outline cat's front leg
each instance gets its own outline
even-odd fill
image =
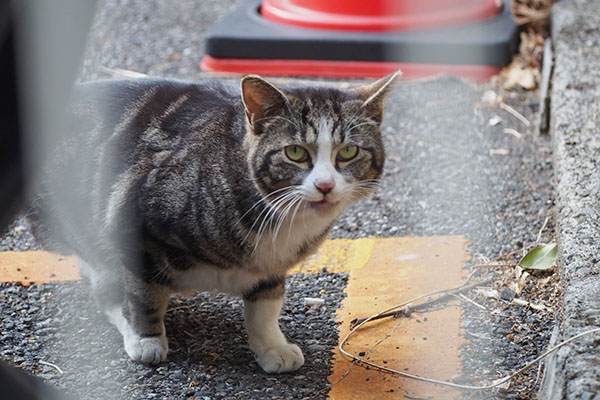
[[[261,280],[252,288],[244,293],[244,307],[246,327],[249,339],[250,348],[254,353],[258,363],[267,373],[280,373],[294,371],[301,367],[304,363],[304,358],[301,350],[297,345],[288,343],[280,329],[278,321],[283,302],[284,282],[283,276]]]

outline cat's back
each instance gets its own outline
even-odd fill
[[[143,199],[148,201],[164,197],[162,204],[172,199],[164,194],[196,191],[199,182],[198,171],[208,163],[207,156],[223,165],[238,165],[229,159],[240,153],[245,134],[243,108],[237,84],[213,80],[190,82],[166,79],[143,78],[129,79],[101,80],[76,84],[67,109],[67,125],[63,138],[56,143],[31,209],[32,221],[42,227],[49,219],[54,221],[53,226],[64,226],[57,233],[65,238],[54,241],[69,244],[61,247],[85,248],[90,243],[98,242],[98,229],[85,229],[79,221],[88,221],[93,228],[103,227],[128,202]],[[44,236],[53,236],[40,231],[39,238],[48,243]],[[45,210],[50,219],[41,216],[39,210]],[[171,186],[161,185],[160,178]],[[171,187],[176,183],[180,183],[176,190]],[[210,179],[213,174],[202,179]]]
[[[176,166],[180,170],[188,163],[188,168],[197,162],[198,154],[218,154],[224,163],[231,152],[236,153],[241,149],[244,139],[243,107],[237,87],[227,81],[207,80],[192,82],[166,79],[143,78],[137,79],[94,81],[77,85],[74,90],[70,110],[72,126],[64,148],[70,149],[71,166],[82,163],[78,170],[87,175],[81,178],[97,175],[100,170],[104,176],[100,186],[108,185],[121,174],[129,170],[146,171],[158,167]]]
[[[174,122],[182,130],[188,130],[192,127],[201,126],[203,121],[216,117],[239,113],[242,108],[239,90],[233,82],[211,79],[192,82],[148,77],[149,78],[100,80],[80,83],[75,86],[68,109],[70,116],[76,120],[89,119],[108,128],[114,128],[120,125],[123,130],[133,131],[137,128],[146,128],[148,123],[160,124],[160,128],[173,128]]]

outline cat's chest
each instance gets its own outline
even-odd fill
[[[189,289],[197,291],[218,291],[238,295],[246,288],[250,287],[266,276],[283,275],[303,257],[314,251],[321,242],[334,218],[309,218],[284,221],[278,230],[266,230],[256,241],[249,243],[248,254],[241,264],[222,267],[206,264],[201,264],[181,274],[175,281],[175,286],[180,289]]]
[[[294,266],[304,256],[308,253],[312,253],[320,243],[323,236],[327,233],[330,226],[334,219],[333,217],[321,218],[311,217],[299,217],[284,221],[278,229],[266,231],[251,244],[251,252],[247,260],[249,269],[270,272],[284,271]]]
[[[226,269],[205,264],[189,270],[180,275],[174,282],[175,288],[184,292],[188,290],[202,292],[221,292],[239,296],[246,289],[255,285],[263,276],[263,274],[251,272],[246,270],[233,267]]]

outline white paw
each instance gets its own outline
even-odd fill
[[[261,355],[257,355],[257,361],[266,373],[280,373],[294,371],[301,367],[304,363],[304,358],[302,352],[298,346],[294,344],[286,344],[269,348],[263,353]]]
[[[134,334],[131,334],[124,338],[125,349],[127,353],[134,361],[146,364],[157,364],[160,362],[165,361],[167,357],[168,347],[167,338],[163,335],[155,337],[140,337]]]

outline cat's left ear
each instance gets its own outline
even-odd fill
[[[242,98],[245,108],[247,118],[255,133],[260,134],[262,123],[267,117],[280,114],[282,109],[289,108],[287,96],[281,90],[257,75],[249,75],[242,78],[241,83]]]
[[[357,91],[364,100],[362,106],[376,121],[381,122],[383,117],[383,101],[386,95],[394,86],[399,80],[403,73],[399,70],[378,80],[368,85],[357,88]]]

